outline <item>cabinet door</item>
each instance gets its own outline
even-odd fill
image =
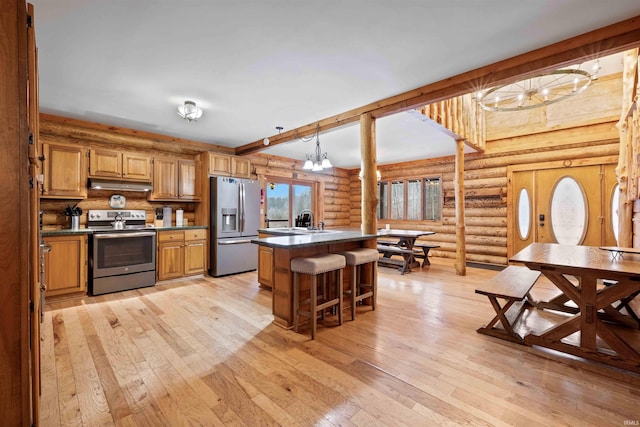
[[[184,250],[185,256],[185,267],[184,271],[185,275],[202,274],[205,270],[206,245],[204,239],[199,241],[189,241],[185,242]]]
[[[272,288],[273,259],[273,252],[272,248],[261,246],[259,246],[258,251],[258,281],[263,287]]]
[[[87,194],[87,185],[86,150],[82,147],[78,146],[51,144],[43,144],[43,151],[45,158],[44,163],[44,176],[43,197],[52,198],[86,198]]]
[[[209,153],[209,162],[208,169],[209,175],[225,175],[227,176],[231,174],[231,157],[232,156],[228,155]]]
[[[178,161],[173,159],[154,157],[153,164],[153,190],[148,199],[155,200],[178,200]]]
[[[51,250],[45,256],[45,274],[46,296],[53,296],[78,292],[85,292],[87,283],[87,235],[77,235],[53,236],[43,238],[44,242],[51,246]]]
[[[197,165],[196,161],[182,160],[179,163],[179,198],[183,200],[199,200],[200,198],[198,182]]]
[[[98,149],[90,149],[90,160],[89,175],[96,177],[121,178],[122,174],[122,153],[114,150]]]
[[[238,157],[231,157],[231,175],[237,177],[245,178],[249,178],[251,173],[250,160]]]
[[[157,269],[157,277],[159,281],[182,277],[184,274],[184,241],[177,241],[175,242],[167,242],[158,244]]]
[[[122,177],[131,180],[151,181],[151,159],[149,155],[142,153],[130,153],[124,152],[122,158]]]

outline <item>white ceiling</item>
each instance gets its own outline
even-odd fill
[[[39,62],[41,112],[163,134],[230,147],[237,147],[276,134],[276,125],[288,130],[388,97],[639,15],[639,0],[532,0],[526,1],[500,0],[329,0],[312,2],[299,0],[135,0],[34,0]],[[408,112],[377,120],[377,159],[380,164],[453,154],[454,143]],[[359,132],[357,124],[320,135],[321,146],[336,166],[351,168],[360,166]],[[272,147],[265,152],[300,159],[314,151],[314,143],[295,142]],[[206,111],[198,122],[187,123],[176,114],[176,106],[191,99]]]

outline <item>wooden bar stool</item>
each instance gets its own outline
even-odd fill
[[[311,340],[315,339],[317,324],[317,316],[320,312],[324,319],[324,311],[328,308],[337,306],[339,326],[343,323],[342,313],[343,307],[342,299],[343,289],[343,270],[346,265],[345,257],[337,254],[322,254],[313,256],[293,258],[291,262],[291,270],[293,274],[293,315],[294,331],[298,333],[299,316],[304,315],[310,317],[311,323]],[[300,274],[310,275],[310,295],[308,300],[300,301]],[[327,274],[332,272],[337,276],[335,282],[335,292],[327,292],[326,288],[327,280]],[[323,288],[322,294],[318,300],[318,276],[322,276]],[[302,311],[300,306],[309,302],[309,311]]]
[[[351,288],[343,293],[350,297],[351,311],[351,320],[355,320],[356,303],[370,297],[372,301],[371,305],[373,310],[375,310],[377,291],[377,262],[379,257],[377,249],[362,248],[341,252],[346,259],[346,263],[351,269]],[[372,276],[369,283],[362,283],[362,265],[372,263]]]

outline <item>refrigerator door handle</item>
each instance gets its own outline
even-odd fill
[[[244,234],[245,218],[245,184],[241,182],[240,187],[240,224],[239,231]]]
[[[231,245],[244,244],[251,243],[251,239],[238,239],[232,240],[234,239],[230,239],[222,240],[224,239],[220,239],[217,241],[218,245]]]

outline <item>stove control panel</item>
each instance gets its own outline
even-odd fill
[[[124,220],[128,223],[140,223],[144,224],[146,219],[146,212],[143,210],[88,210],[88,224],[96,224],[101,222],[119,220]]]

